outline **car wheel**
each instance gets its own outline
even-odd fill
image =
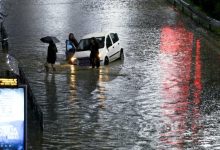
[[[120,51],[120,55],[119,59],[123,60],[124,59],[124,55],[123,50]]]
[[[109,60],[107,56],[106,58],[105,56],[104,65],[108,65],[109,64]]]

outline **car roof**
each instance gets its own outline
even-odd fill
[[[105,36],[111,32],[94,32],[96,33],[91,33],[84,36],[83,37],[82,39],[86,39],[94,37],[100,37]]]

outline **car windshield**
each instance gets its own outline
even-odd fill
[[[90,39],[82,39],[81,41],[80,39],[79,45],[77,49],[77,51],[83,51],[90,50]],[[95,37],[97,41],[99,44],[99,48],[104,48],[104,44],[105,38],[104,36],[102,37]]]

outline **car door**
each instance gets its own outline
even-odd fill
[[[119,40],[117,34],[118,33],[110,33],[110,36],[112,40],[113,44],[113,54],[112,59],[114,60],[120,57],[120,49]]]
[[[110,61],[114,60],[112,58],[114,57],[112,57],[114,53],[114,50],[111,38],[110,39],[110,35],[107,35],[106,40],[106,47],[108,52],[107,56],[109,57],[109,61]]]

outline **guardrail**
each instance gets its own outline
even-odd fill
[[[19,74],[20,74],[19,76],[20,82],[27,85],[27,96],[29,101],[28,101],[30,104],[31,110],[33,110],[33,112],[37,115],[35,115],[37,118],[39,122],[39,123],[42,131],[43,129],[43,114],[41,109],[39,105],[38,105],[34,95],[32,91],[28,80],[25,75],[25,74],[22,69],[23,68],[19,67]]]
[[[220,21],[207,16],[194,8],[194,7],[183,0],[167,0],[171,3],[176,7],[181,9],[183,13],[184,13],[190,16],[192,18],[190,19],[196,20],[194,21],[198,23],[202,26],[212,31],[214,31],[218,34],[220,34]]]

